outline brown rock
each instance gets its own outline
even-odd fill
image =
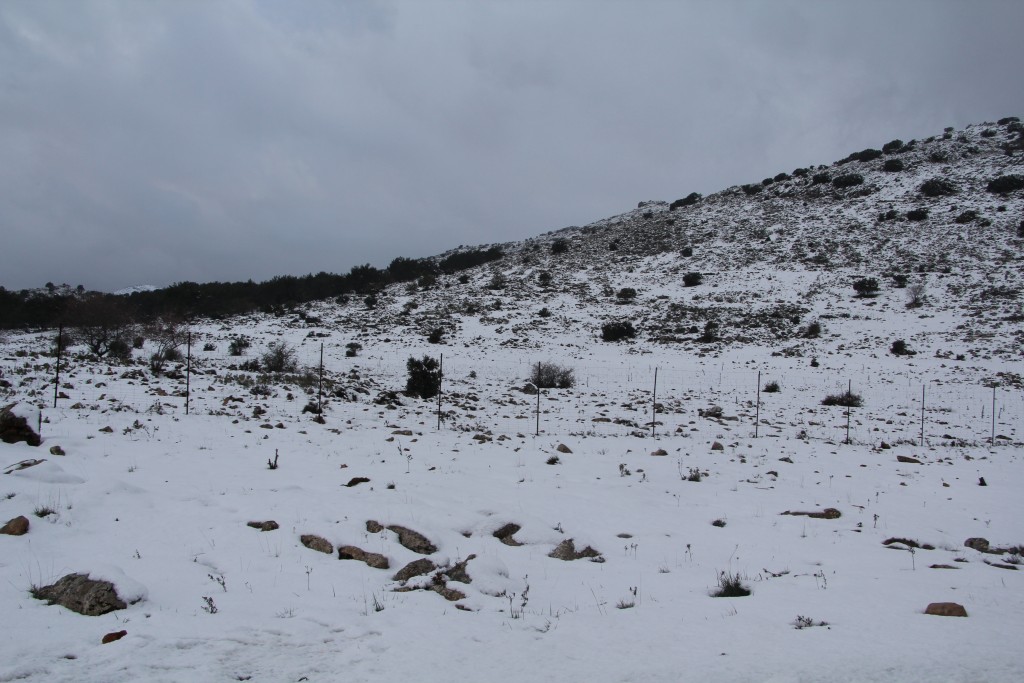
[[[467,596],[459,590],[450,588],[443,584],[436,584],[430,587],[433,590],[449,601],[456,601],[464,598]]]
[[[128,606],[117,594],[114,585],[108,581],[94,580],[83,574],[71,574],[63,577],[54,584],[33,590],[32,594],[35,598],[47,601],[49,605],[58,604],[77,613],[88,616],[99,616],[119,609],[123,609]]]
[[[662,449],[658,449],[650,453],[653,456],[667,456],[668,454],[666,450]]]
[[[393,580],[403,582],[407,581],[411,578],[428,574],[437,568],[435,564],[430,560],[426,558],[420,558],[409,563],[394,575]]]
[[[415,531],[399,525],[389,525],[387,528],[397,534],[399,543],[406,548],[414,552],[425,555],[431,554],[437,551],[437,547],[421,534]]]
[[[566,539],[559,544],[548,556],[565,561],[570,561],[585,558],[595,558],[600,556],[600,553],[588,545],[579,551],[576,550],[573,539]]]
[[[370,482],[370,479],[365,477],[354,477],[344,486],[349,487],[353,487],[360,484]]]
[[[333,554],[333,545],[325,539],[319,536],[310,534],[305,534],[300,537],[300,541],[305,547],[327,554]]]
[[[711,447],[711,450],[716,451],[724,451],[724,445],[717,441],[714,441]]]
[[[959,617],[967,617],[968,615],[964,607],[958,603],[950,602],[943,602],[939,603],[933,603],[929,604],[925,611],[925,614],[938,616]]]
[[[12,410],[16,404],[11,404],[0,409],[0,441],[11,444],[23,441],[32,447],[41,445],[41,439],[31,427],[25,418],[14,414]]]
[[[119,640],[128,634],[126,630],[121,630],[121,631],[109,633],[103,636],[102,640],[102,644],[107,644]]]
[[[393,435],[404,436],[413,436],[413,431],[409,429],[399,429],[392,432]]]
[[[476,554],[470,554],[466,559],[443,572],[449,580],[467,584],[473,583],[467,571],[467,566],[470,561],[476,558]]]
[[[66,454],[64,450],[58,445],[50,447],[49,452],[50,454],[56,456],[65,456]]]
[[[990,545],[987,539],[980,537],[972,537],[965,540],[964,544],[966,547],[974,549],[980,552],[988,552]]]
[[[104,433],[113,433],[113,428],[108,425],[103,428],[101,428],[97,431]]]
[[[366,523],[366,531],[369,533],[380,533],[385,528],[375,520],[368,520]]]
[[[269,520],[265,521],[251,521],[247,523],[247,526],[257,529],[264,532],[278,529],[279,527],[278,523],[273,520]]]
[[[570,448],[564,444],[560,443],[556,448],[557,451],[561,453],[568,454],[572,453]]]
[[[28,532],[30,524],[28,519],[23,516],[18,516],[8,521],[0,530],[0,534],[19,536],[26,534]]]
[[[513,535],[521,529],[520,525],[513,523],[508,523],[503,526],[494,532],[493,536],[499,539],[503,544],[511,546],[521,546],[522,544],[514,539]]]
[[[897,455],[898,462],[910,464],[923,464],[919,459],[909,456]]]
[[[388,558],[380,554],[365,551],[355,546],[343,546],[339,548],[339,560],[355,560],[363,562],[371,567],[381,569],[387,569],[390,567]]]

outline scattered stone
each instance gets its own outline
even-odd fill
[[[63,577],[54,584],[33,590],[32,595],[37,599],[46,600],[50,605],[58,604],[74,612],[87,616],[99,616],[120,609],[124,609],[128,606],[117,594],[114,586],[111,582],[91,579],[85,574],[70,574]]]
[[[991,566],[1002,569],[1017,571],[1018,567],[1015,565],[999,562],[991,562],[987,560],[984,560],[984,563]]]
[[[399,429],[392,432],[393,435],[400,436],[413,436],[413,431],[409,429]]]
[[[513,535],[521,529],[520,525],[513,523],[508,523],[503,526],[494,532],[493,536],[498,539],[504,544],[510,546],[521,546],[522,544],[514,539]]]
[[[30,427],[26,418],[15,414],[12,409],[18,404],[14,403],[0,409],[0,441],[10,444],[24,442],[31,446],[38,446],[42,443],[40,436]]]
[[[263,532],[277,530],[279,527],[278,522],[271,520],[265,521],[251,521],[247,523],[247,526],[257,529]]]
[[[98,431],[102,433],[113,433],[113,428],[108,425],[104,427],[99,429]]]
[[[720,442],[716,441],[712,443],[711,450],[714,451],[723,451],[724,447]]]
[[[887,442],[883,441],[880,444],[880,449],[889,450],[891,447]]]
[[[102,644],[106,644],[117,641],[127,635],[127,630],[121,630],[121,631],[109,633],[103,636],[102,640]]]
[[[49,452],[51,455],[58,456],[65,456],[66,452],[58,445],[50,447]]]
[[[723,414],[723,410],[720,406],[714,405],[706,409],[698,409],[698,416],[713,419],[720,419]]]
[[[344,486],[349,487],[353,487],[363,483],[367,483],[370,482],[370,479],[365,477],[354,477]]]
[[[898,455],[897,458],[898,462],[910,464],[923,464],[920,460],[916,458],[908,456]]]
[[[0,530],[0,534],[16,536],[24,535],[28,532],[30,524],[28,519],[24,516],[18,516],[8,521]]]
[[[666,450],[662,449],[658,449],[650,453],[653,456],[667,456],[668,454]]]
[[[600,556],[600,553],[588,545],[579,551],[576,550],[573,539],[566,539],[559,544],[548,556],[565,561],[569,561],[587,558],[596,558]]]
[[[925,611],[925,614],[938,616],[957,617],[967,617],[968,615],[964,607],[958,603],[948,602],[943,602],[939,603],[933,603],[929,604]]]
[[[912,539],[897,537],[893,537],[881,542],[885,545],[890,547],[896,544],[900,544],[909,548],[918,548],[926,550],[935,550],[934,546],[930,544],[921,544]]]
[[[987,539],[980,537],[972,537],[964,540],[964,545],[967,547],[984,553],[989,552],[990,545]]]
[[[339,560],[355,560],[363,562],[371,567],[381,569],[388,569],[390,565],[387,557],[380,554],[365,551],[355,546],[344,546],[339,548]]]
[[[319,536],[311,534],[305,534],[300,537],[300,541],[305,547],[327,554],[333,554],[333,545],[325,539]]]
[[[933,569],[951,569],[955,570],[959,568],[946,564],[934,564],[929,567]]]
[[[466,569],[469,562],[477,557],[475,554],[470,554],[466,559],[450,568],[443,571],[449,580],[471,585],[472,581]]]
[[[379,533],[384,530],[384,526],[374,520],[368,520],[366,523],[366,532],[375,534]]]
[[[987,483],[984,477],[979,477],[979,486],[987,486]]]
[[[414,552],[425,555],[431,554],[437,551],[437,547],[421,534],[415,531],[399,525],[389,525],[387,528],[397,534],[399,543],[406,548]]]
[[[566,454],[571,454],[572,452],[570,448],[564,444],[561,443],[557,446],[556,450],[561,453]]]
[[[433,571],[438,568],[432,561],[426,558],[420,558],[409,563],[394,575],[393,580],[403,582],[415,577],[425,575]]]
[[[832,508],[827,508],[821,511],[810,512],[804,511],[786,511],[780,514],[784,515],[803,516],[820,519],[835,519],[841,517],[841,513],[838,509]]]

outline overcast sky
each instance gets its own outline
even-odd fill
[[[120,0],[3,0],[0,4],[0,284],[11,290],[63,282],[108,291],[132,285],[267,279],[276,275],[344,271],[363,262],[384,267],[396,256],[429,256],[457,246],[509,241],[622,213],[645,199],[673,200],[695,190],[705,194],[810,164],[829,163],[857,150],[1010,115],[1024,115],[1020,68],[1024,61],[1024,3],[1019,0],[662,0],[330,0]]]

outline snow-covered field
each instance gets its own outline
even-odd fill
[[[325,400],[324,425],[301,412],[318,387],[271,380],[268,395],[254,395],[228,367],[227,342],[237,327],[197,326],[189,415],[184,413],[184,378],[153,377],[145,368],[72,358],[62,373],[63,398],[52,407],[52,357],[32,356],[49,338],[10,334],[1,361],[10,399],[41,408],[43,446],[0,445],[4,466],[35,458],[46,462],[0,476],[0,522],[23,514],[32,521],[28,535],[0,537],[0,600],[6,628],[0,647],[0,681],[388,681],[402,680],[781,681],[967,681],[1016,679],[1024,597],[1020,573],[1013,553],[985,554],[963,545],[972,536],[1005,548],[1024,546],[1020,392],[999,390],[996,446],[989,445],[991,391],[963,378],[989,376],[1007,365],[920,360],[832,353],[817,367],[749,346],[702,358],[661,348],[650,354],[628,353],[628,347],[553,336],[528,353],[480,340],[469,320],[462,334],[476,343],[438,347],[402,338],[367,346],[357,358],[344,358],[345,334],[309,337],[307,330],[260,317],[246,323],[255,355],[270,340],[290,342],[306,365],[318,365],[320,342],[334,383]],[[144,598],[125,609],[90,618],[32,598],[29,590],[76,572],[112,580],[122,593]],[[403,397],[391,408],[373,402],[381,391],[403,389],[405,357],[446,352],[445,419],[438,430],[435,403]],[[539,353],[575,367],[578,386],[542,395],[540,434],[536,436],[536,398],[519,390]],[[391,524],[418,531],[437,548],[428,558],[441,569],[402,583],[391,577],[421,555],[400,545]],[[845,378],[863,382],[865,407],[854,411],[847,445],[845,409],[819,406],[826,391],[846,389]],[[337,557],[342,545],[386,556],[388,570]],[[570,561],[548,557],[566,538],[601,555]],[[751,596],[712,598],[722,574],[739,577]],[[757,438],[754,423],[758,371],[781,384],[780,393],[762,393]],[[924,615],[932,602],[960,602],[968,619]],[[919,440],[921,376],[930,381],[923,448]],[[656,436],[650,436],[653,367],[660,369]],[[304,533],[328,540],[331,555],[301,545]],[[493,535],[510,523],[518,526],[507,545]],[[839,510],[832,519],[781,513]],[[261,532],[247,522],[275,520],[280,528]],[[721,419],[698,415],[713,404],[723,407]],[[122,630],[124,639],[101,645],[102,635]],[[911,551],[892,537],[935,547]],[[370,519],[386,528],[368,532]]]

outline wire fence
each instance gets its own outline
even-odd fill
[[[238,369],[245,358],[231,356],[226,349],[191,348],[188,358],[157,377],[144,365],[69,364],[55,389],[53,381],[30,392],[39,400],[56,393],[51,411],[59,419],[77,415],[137,414],[210,415],[271,422],[315,419],[320,408],[325,422],[339,429],[412,426],[419,430],[462,430],[496,436],[537,435],[643,436],[711,439],[792,437],[835,442],[975,445],[1020,443],[1018,429],[1024,426],[1024,391],[1011,384],[982,385],[897,371],[847,370],[802,367],[759,369],[753,365],[694,359],[690,362],[636,355],[613,361],[572,355],[542,359],[573,369],[576,384],[571,388],[534,391],[529,379],[537,354],[512,348],[497,359],[477,350],[443,348],[443,379],[439,399],[426,400],[404,396],[409,353],[347,357],[343,347],[311,338],[294,346],[301,372],[272,375]],[[861,397],[861,407],[822,406],[824,397],[851,391]],[[765,390],[773,382],[779,390]]]

